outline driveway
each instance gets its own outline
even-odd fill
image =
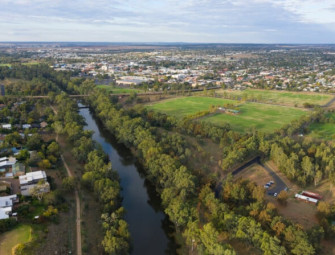
[[[267,193],[276,193],[278,194],[287,187],[286,185],[280,177],[269,167],[258,160],[258,164],[262,166],[271,176],[274,182],[271,189],[271,186],[267,191]]]

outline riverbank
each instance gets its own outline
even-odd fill
[[[132,254],[165,254],[168,249],[171,255],[175,253],[175,245],[171,237],[171,226],[173,226],[168,220],[162,211],[160,197],[156,192],[154,186],[144,178],[144,173],[131,151],[123,145],[118,143],[116,139],[103,127],[102,123],[95,119],[88,109],[81,109],[80,114],[84,117],[87,124],[84,129],[94,131],[93,140],[100,144],[112,163],[113,169],[117,171],[120,177],[120,183],[122,188],[123,206],[127,212],[125,218],[129,225],[129,230],[132,236],[133,250]]]

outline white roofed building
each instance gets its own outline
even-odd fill
[[[40,193],[46,193],[50,191],[50,186],[48,182],[47,181],[47,176],[45,172],[46,171],[36,171],[34,172],[30,172],[25,175],[19,176],[19,180],[21,193],[24,196],[31,196],[33,191],[37,189]]]
[[[14,204],[14,203],[18,202],[18,199],[16,194],[14,195],[7,196],[3,197],[0,197],[0,220],[4,219],[8,219],[10,216],[12,212],[12,208]]]

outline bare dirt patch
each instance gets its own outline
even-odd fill
[[[249,180],[256,183],[256,184],[260,186],[264,186],[267,182],[271,181],[272,179],[271,175],[261,166],[259,164],[255,163],[248,167],[244,170],[238,173],[235,177],[237,180],[237,178],[241,178]]]
[[[334,241],[327,241],[329,240],[325,241],[326,240],[322,241],[321,246],[322,244],[322,249],[321,254],[324,255],[334,255],[335,253],[335,245]]]
[[[309,203],[295,199],[295,198],[291,197],[287,200],[287,204],[285,205],[281,205],[275,198],[271,197],[272,202],[276,205],[279,214],[295,223],[297,223],[304,227],[304,229],[309,229],[318,224],[318,221],[316,217],[317,207],[315,204]]]

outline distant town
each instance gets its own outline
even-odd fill
[[[181,254],[198,255],[202,254],[233,255],[241,254],[312,255],[335,254],[334,238],[335,234],[335,45],[247,44],[223,44],[159,43],[155,44],[61,43],[28,43],[0,43],[0,254],[22,255],[69,254],[85,255],[98,254]]]

